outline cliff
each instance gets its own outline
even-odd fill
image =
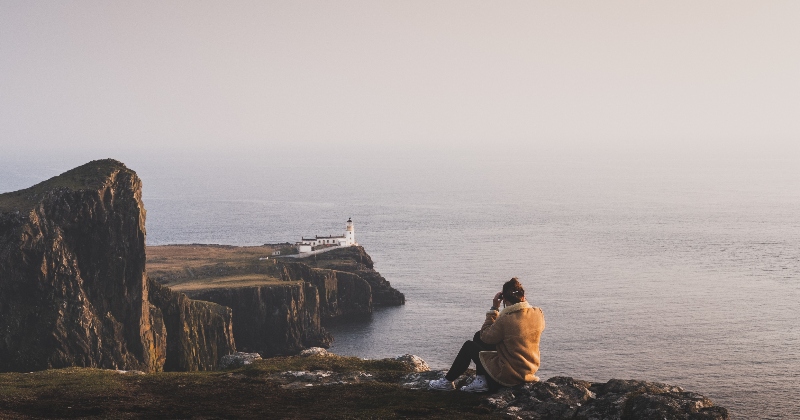
[[[372,314],[374,299],[379,299],[384,305],[404,303],[404,295],[394,289],[373,267],[372,258],[360,247],[346,247],[318,255],[318,259],[264,258],[283,245],[246,247],[195,244],[149,247],[148,272],[153,279],[193,298],[217,303],[233,309],[233,333],[238,348],[243,351],[254,352],[267,356],[294,354],[310,346],[328,347],[332,338],[324,328],[326,324],[342,320],[368,318]]]
[[[373,294],[374,290],[366,280],[355,274],[343,271],[313,268],[303,263],[284,262],[279,265],[281,278],[286,281],[305,281],[310,283],[318,289],[320,297],[320,316],[323,323],[341,319],[358,318],[368,317],[372,312]]]
[[[215,288],[191,291],[187,292],[191,297],[217,303],[233,309],[233,332],[238,348],[245,352],[257,352],[264,356],[294,354],[305,348],[317,346],[328,347],[332,341],[332,337],[321,325],[320,293],[316,287],[310,283],[300,281],[296,282],[245,287]]]
[[[153,281],[148,281],[149,300],[161,313],[166,334],[166,358],[162,369],[166,371],[191,371],[215,369],[222,357],[235,351],[232,314],[231,308],[210,302],[189,299],[185,294],[174,291]]]
[[[141,181],[134,172],[115,160],[94,161],[24,190],[0,194],[0,371],[27,371],[70,366],[80,366],[130,370],[159,371],[171,364],[175,339],[169,336],[173,307],[190,307],[198,321],[191,325],[195,336],[225,336],[224,331],[211,331],[224,325],[224,315],[211,325],[200,322],[200,318],[220,316],[219,310],[203,304],[189,305],[176,295],[162,294],[153,305],[150,301],[150,290],[145,271],[145,211],[141,199]],[[197,356],[190,362],[175,361],[176,365],[212,368],[217,361]],[[214,352],[226,354],[234,350],[232,341],[220,340]],[[179,345],[188,348],[206,344],[188,339]],[[196,348],[184,353],[201,354],[206,350]]]
[[[397,306],[405,304],[405,298],[403,294],[392,287],[390,283],[374,269],[374,264],[371,258],[361,246],[337,248],[331,251],[304,258],[300,258],[296,260],[314,268],[321,268],[354,274],[364,280],[370,285],[373,305],[378,306]]]

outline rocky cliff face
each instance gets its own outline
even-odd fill
[[[369,317],[372,312],[372,289],[369,283],[360,276],[348,272],[325,269],[312,268],[303,263],[293,263],[289,262],[280,265],[282,279],[286,281],[305,281],[310,283],[318,289],[320,298],[320,316],[323,323],[335,320]]]
[[[333,339],[323,326],[329,322],[369,317],[372,312],[373,297],[378,296],[385,302],[403,302],[403,295],[391,287],[388,282],[372,269],[372,259],[359,247],[349,247],[353,249],[336,250],[324,254],[327,258],[318,260],[316,264],[327,268],[312,268],[313,260],[307,259],[296,261],[284,260],[272,266],[265,272],[282,280],[279,284],[241,287],[211,287],[185,291],[192,298],[218,303],[233,309],[234,338],[240,351],[257,352],[266,357],[270,356],[295,354],[305,348],[316,346],[328,347]],[[374,282],[369,282],[363,276],[370,278]],[[332,257],[326,256],[337,253]]]
[[[141,182],[137,175],[123,164],[113,160],[94,161],[27,189],[0,195],[0,371],[24,371],[73,366],[152,371],[161,371],[168,356],[168,329],[163,318],[164,311],[150,303],[145,270],[145,212],[141,199]]]
[[[153,281],[148,281],[149,300],[160,312],[166,335],[166,351],[163,371],[183,371],[212,370],[216,368],[222,357],[235,352],[232,318],[232,310],[228,307],[209,302],[190,299],[182,293],[176,292]]]
[[[265,356],[294,354],[305,348],[316,346],[328,347],[332,341],[332,337],[321,325],[320,291],[310,282],[299,281],[289,283],[247,287],[206,289],[187,292],[191,297],[217,303],[233,309],[233,333],[239,350],[246,352],[257,352]]]
[[[376,306],[397,306],[405,304],[405,298],[403,294],[392,287],[390,283],[374,269],[374,264],[371,258],[361,246],[343,247],[309,257],[296,260],[312,267],[351,273],[366,281],[370,285],[372,296],[372,304]]]

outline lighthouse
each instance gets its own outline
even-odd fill
[[[358,245],[356,241],[355,242],[354,230],[354,226],[352,221],[349,217],[346,224],[346,230],[345,234],[346,244],[348,246],[353,246]]]
[[[312,238],[307,238],[303,237],[300,241],[295,243],[299,254],[309,253],[313,251],[322,252],[333,249],[333,247],[350,246],[356,246],[359,244],[355,241],[354,226],[351,218],[349,218],[346,223],[346,233],[342,236],[335,236],[331,235],[327,236],[316,236]]]

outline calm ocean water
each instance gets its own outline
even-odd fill
[[[487,156],[438,157],[354,157],[346,167],[333,160],[270,159],[243,164],[238,160],[121,158],[143,178],[149,244],[188,243],[255,244],[294,241],[305,235],[342,233],[348,216],[354,219],[357,239],[373,257],[378,271],[407,296],[405,307],[378,310],[371,321],[335,327],[333,352],[370,358],[415,353],[437,368],[447,368],[461,344],[479,328],[494,293],[512,276],[519,276],[532,303],[543,308],[548,323],[542,339],[541,378],[564,375],[595,381],[617,378],[667,382],[703,394],[731,410],[734,418],[800,418],[800,325],[800,171],[792,160],[752,158],[695,160],[574,157],[565,155],[532,158]],[[0,167],[0,192],[22,189],[90,159],[76,157],[59,160],[5,160]]]

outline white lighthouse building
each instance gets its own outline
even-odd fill
[[[354,226],[351,218],[349,218],[346,223],[346,230],[344,235],[340,236],[335,236],[331,235],[327,236],[316,236],[313,238],[302,238],[296,245],[299,253],[307,253],[321,248],[347,246],[356,246],[359,244],[355,241]]]
[[[346,230],[345,235],[346,245],[348,246],[352,246],[357,245],[354,234],[354,226],[352,221],[350,217],[346,223]]]

